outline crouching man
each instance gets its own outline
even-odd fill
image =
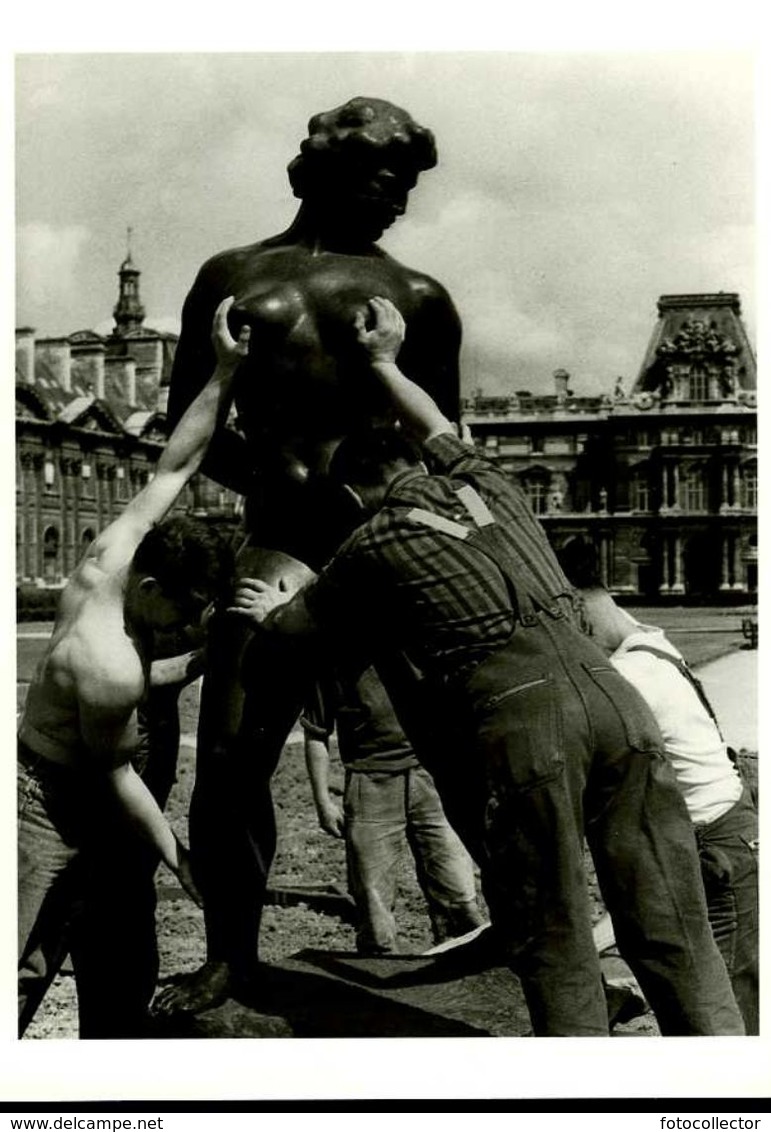
[[[212,376],[180,420],[159,459],[153,478],[90,546],[63,590],[52,637],[29,689],[18,737],[19,822],[18,831],[18,975],[20,1036],[25,1031],[68,950],[70,931],[85,890],[90,863],[100,856],[107,841],[103,832],[116,822],[126,821],[168,866],[194,900],[198,898],[187,851],[174,835],[152,794],[129,760],[138,742],[137,709],[146,697],[154,633],[200,622],[209,605],[226,594],[232,582],[233,564],[226,545],[211,529],[184,516],[163,519],[201,463],[216,425],[222,422],[232,399],[235,371],[248,350],[248,329],[235,342],[227,328],[228,298],[218,307],[212,332],[218,361]]]

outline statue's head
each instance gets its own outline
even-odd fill
[[[308,136],[301,144],[301,152],[289,165],[288,172],[294,195],[308,204],[345,219],[348,225],[359,228],[375,239],[405,211],[408,193],[415,186],[419,173],[434,166],[437,159],[433,133],[416,123],[407,112],[382,99],[356,97],[339,107],[316,115],[309,121]]]

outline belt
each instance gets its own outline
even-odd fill
[[[43,770],[47,773],[59,773],[66,777],[81,773],[79,769],[69,764],[61,763],[47,758],[27,745],[21,738],[17,737],[17,758],[19,763],[32,772],[39,772]]]

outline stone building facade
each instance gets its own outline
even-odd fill
[[[616,595],[655,600],[753,600],[757,590],[757,455],[756,360],[742,321],[739,295],[724,293],[661,296],[658,317],[637,378],[627,392],[621,380],[601,396],[575,396],[566,370],[554,373],[554,393],[543,396],[520,390],[507,397],[472,396],[463,403],[463,432],[524,486],[553,543],[559,547],[578,534],[594,542],[604,581]],[[150,476],[167,436],[164,401],[177,337],[145,327],[136,268],[129,253],[119,269],[119,292],[110,336],[82,330],[61,338],[38,338],[32,329],[16,329],[16,474],[17,582],[23,586],[61,586],[89,542],[113,519]],[[241,498],[199,474],[184,492],[177,508],[237,526]]]
[[[119,269],[119,295],[113,311],[115,326],[107,337],[85,329],[60,338],[41,338],[29,327],[16,330],[16,521],[17,583],[24,587],[61,586],[87,545],[120,512],[128,500],[147,482],[167,437],[165,407],[160,390],[166,388],[178,337],[145,327],[137,270],[129,253]],[[240,498],[199,474],[186,489],[176,508],[226,523],[236,524]]]
[[[604,582],[614,594],[654,600],[753,601],[757,590],[757,459],[756,360],[741,317],[737,293],[664,295],[658,301],[658,317],[639,374],[627,393],[620,378],[606,395],[582,398],[570,392],[568,372],[557,370],[553,394],[535,397],[524,390],[509,397],[472,397],[463,404],[463,431],[524,486],[555,547],[580,534],[595,545]]]

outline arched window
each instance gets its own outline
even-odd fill
[[[43,575],[45,582],[54,583],[60,579],[59,560],[60,536],[58,528],[49,525],[44,532],[43,545]]]
[[[89,547],[96,537],[94,531],[91,527],[86,527],[82,532],[80,542],[81,554]]]

